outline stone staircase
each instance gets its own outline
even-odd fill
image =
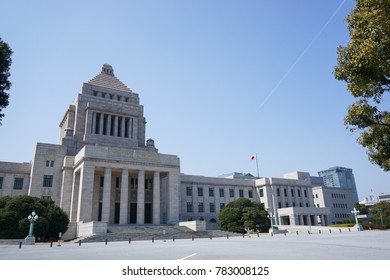
[[[192,239],[192,237],[197,238],[210,238],[210,234],[213,237],[227,237],[227,235],[232,236],[241,235],[239,234],[224,232],[219,230],[199,231],[194,231],[186,227],[179,226],[175,225],[174,226],[168,225],[147,225],[149,226],[141,225],[108,225],[108,233],[104,235],[97,235],[89,237],[83,239],[82,242],[105,242],[107,239],[107,242],[118,241],[128,241],[131,237],[131,241],[144,240],[152,240],[154,237],[154,240],[174,239]]]

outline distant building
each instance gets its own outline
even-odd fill
[[[337,224],[342,223],[347,220],[353,220],[354,218],[353,214],[351,214],[351,211],[354,207],[353,192],[349,189],[338,188],[321,186],[313,187],[313,196],[315,207],[319,208],[323,207],[327,207],[329,210],[329,222],[332,224]]]
[[[285,174],[283,178],[262,178],[256,180],[256,187],[258,191],[261,203],[264,203],[265,208],[271,213],[273,214],[275,224],[284,225],[320,225],[325,226],[332,222],[329,217],[330,212],[329,208],[325,205],[321,207],[316,207],[313,198],[313,187],[310,174],[306,172],[294,172],[292,173]]]
[[[387,201],[385,202],[390,202],[390,193],[383,193],[379,195],[378,196],[378,202],[382,202]]]
[[[353,173],[352,174],[352,169],[343,167],[336,166],[328,169],[326,170],[320,171],[319,170],[318,175],[323,178],[324,184],[327,187],[329,187],[351,189],[353,193],[353,198],[354,202],[359,202],[357,190]]]

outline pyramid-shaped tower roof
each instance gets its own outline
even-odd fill
[[[132,90],[127,87],[124,83],[117,78],[115,77],[113,69],[111,65],[105,64],[104,64],[101,70],[100,74],[99,74],[89,81],[88,84],[107,88],[125,92],[132,93]]]

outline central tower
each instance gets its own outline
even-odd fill
[[[145,128],[146,122],[143,113],[143,107],[139,101],[139,95],[130,89],[117,78],[115,77],[113,67],[107,64],[104,64],[99,74],[88,82],[83,84],[82,88],[75,101],[67,110],[60,124],[60,144],[67,146],[67,155],[76,155],[84,145],[92,145],[111,146],[129,148],[145,148]]]

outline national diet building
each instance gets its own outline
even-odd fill
[[[264,203],[266,207],[275,217],[275,224],[324,225],[334,222],[328,207],[331,203],[324,203],[320,205],[314,201],[313,186],[308,176],[300,174],[283,180],[256,178],[249,174],[233,174],[231,178],[209,177],[181,174],[179,156],[159,153],[152,139],[145,139],[146,122],[139,95],[131,90],[114,75],[114,70],[110,65],[104,64],[99,74],[83,85],[74,102],[66,110],[60,124],[60,139],[58,144],[37,143],[33,159],[30,163],[0,162],[0,195],[15,195],[26,194],[42,198],[51,199],[67,213],[74,228],[89,224],[92,233],[96,231],[95,226],[114,224],[124,225],[163,224],[176,224],[180,221],[204,221],[207,225],[216,227],[219,211],[230,202],[242,197]],[[315,193],[321,197],[322,190]],[[350,197],[346,194],[337,197]]]

